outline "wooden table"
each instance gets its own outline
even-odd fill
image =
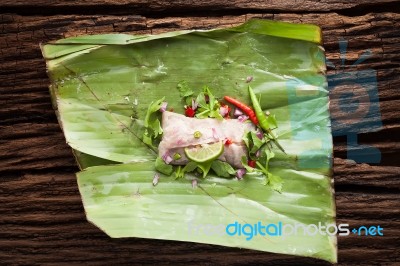
[[[136,34],[157,33],[181,29],[204,29],[237,25],[253,17],[304,23],[315,23],[322,27],[327,58],[337,67],[341,64],[338,42],[342,38],[348,41],[346,66],[329,69],[328,76],[341,71],[359,71],[372,68],[377,74],[380,114],[383,125],[379,131],[358,134],[358,143],[378,148],[382,156],[381,162],[373,164],[358,163],[346,159],[346,136],[334,137],[334,173],[338,223],[348,223],[352,226],[379,225],[384,228],[384,237],[347,236],[338,238],[339,265],[399,265],[400,222],[399,215],[400,169],[399,165],[400,105],[399,89],[400,85],[400,18],[398,1],[337,0],[328,5],[328,0],[279,1],[211,0],[195,1],[125,0],[81,0],[72,4],[64,0],[1,0],[0,5],[0,122],[0,265],[41,264],[67,265],[83,263],[93,265],[134,264],[247,264],[263,263],[273,265],[328,265],[322,261],[306,258],[192,243],[139,239],[111,239],[94,226],[86,221],[74,174],[78,169],[58,124],[52,107],[48,90],[49,80],[46,75],[45,64],[39,49],[39,43],[66,37],[86,34],[120,32]],[[350,66],[367,49],[371,50],[372,56],[355,67]]]

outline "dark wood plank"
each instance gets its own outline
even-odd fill
[[[400,17],[398,13],[378,12],[352,16],[327,11],[370,6],[387,1],[372,2],[364,1],[336,1],[329,5],[324,1],[305,1],[301,3],[254,1],[250,4],[244,1],[225,2],[221,1],[184,2],[179,0],[173,5],[159,2],[117,1],[80,1],[77,6],[101,5],[110,7],[110,11],[102,11],[104,15],[84,15],[74,9],[75,14],[28,15],[0,14],[0,104],[0,203],[0,261],[5,264],[61,264],[84,263],[92,265],[117,264],[245,264],[267,263],[273,265],[329,265],[324,262],[312,259],[192,243],[138,239],[110,239],[86,221],[79,194],[74,173],[78,170],[54,115],[47,87],[49,83],[38,43],[81,34],[120,32],[137,34],[162,32],[181,29],[224,27],[239,24],[253,17],[317,24],[322,27],[327,58],[336,65],[340,65],[338,41],[342,38],[348,39],[348,61],[353,62],[367,49],[371,49],[373,55],[355,69],[373,69],[377,71],[381,114],[383,129],[377,132],[364,133],[359,136],[361,142],[379,148],[382,154],[382,163],[377,165],[359,164],[346,159],[346,139],[341,137],[334,139],[334,171],[338,223],[348,223],[353,226],[370,225],[382,225],[385,237],[339,237],[339,261],[341,265],[394,265],[400,261],[397,246],[400,240],[399,207],[400,169],[398,161],[400,127],[398,119],[400,112],[399,84],[400,56],[398,52]],[[191,9],[195,7],[219,9],[226,9],[226,15],[177,15],[165,17],[156,10],[176,10],[186,11],[185,6]],[[149,17],[134,15],[113,15],[113,7],[120,4],[124,6],[145,8],[149,8],[158,16]],[[27,4],[48,7],[54,12],[61,9],[51,9],[60,6],[68,6],[67,1],[32,1]],[[5,0],[0,5],[5,9],[23,7],[27,2]],[[328,74],[338,73],[339,69],[328,69]],[[264,11],[257,13],[247,13],[247,9]],[[348,64],[344,70],[353,69]]]
[[[270,1],[254,0],[256,1],[237,0],[227,1],[215,0],[193,1],[176,0],[171,2],[169,1],[151,0],[147,1],[139,0],[82,0],[73,4],[74,7],[106,7],[108,6],[114,8],[121,6],[125,8],[131,8],[137,11],[143,11],[147,12],[151,10],[157,11],[176,10],[176,12],[195,11],[211,11],[224,9],[231,10],[243,9],[252,10],[261,10],[290,12],[297,11],[308,12],[319,11],[331,11],[348,9],[353,8],[379,7],[383,4],[394,4],[398,1],[388,0],[371,1],[365,0],[356,0],[352,1],[338,0],[333,1],[325,0],[320,1],[314,0],[291,1],[287,0],[280,1],[274,0]],[[28,6],[39,7],[64,7],[71,8],[71,2],[64,0],[47,1],[45,0],[19,0],[15,1],[9,0],[2,0],[0,7],[24,7]]]

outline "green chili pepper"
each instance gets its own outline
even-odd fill
[[[178,153],[175,153],[173,157],[174,160],[179,160],[181,157],[182,156]]]
[[[271,136],[271,138],[278,148],[284,152],[285,152],[281,145],[278,142],[276,137],[271,130],[266,114],[263,111],[252,88],[249,85],[248,89],[251,101],[260,127],[269,135]]]
[[[270,131],[270,127],[266,116],[263,111],[260,105],[252,88],[249,86],[248,88],[251,101],[258,121],[260,126],[263,130],[268,132]]]
[[[199,131],[195,131],[193,135],[194,135],[195,138],[200,138],[202,135],[203,134]]]

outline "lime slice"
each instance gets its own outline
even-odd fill
[[[213,160],[217,158],[222,154],[224,150],[224,146],[222,141],[221,141],[210,144],[202,144],[194,147],[186,148],[184,150],[187,157],[192,161],[200,163],[207,162]]]

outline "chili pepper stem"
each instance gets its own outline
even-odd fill
[[[272,141],[277,147],[278,148],[284,153],[287,155],[287,154],[284,149],[279,143],[277,139],[277,138],[272,131],[273,130],[268,130],[267,133],[268,136],[269,134],[268,139],[272,140]]]
[[[281,151],[287,155],[287,154],[283,148],[279,143],[277,139],[274,137],[272,138],[274,139],[272,139],[274,143]]]

